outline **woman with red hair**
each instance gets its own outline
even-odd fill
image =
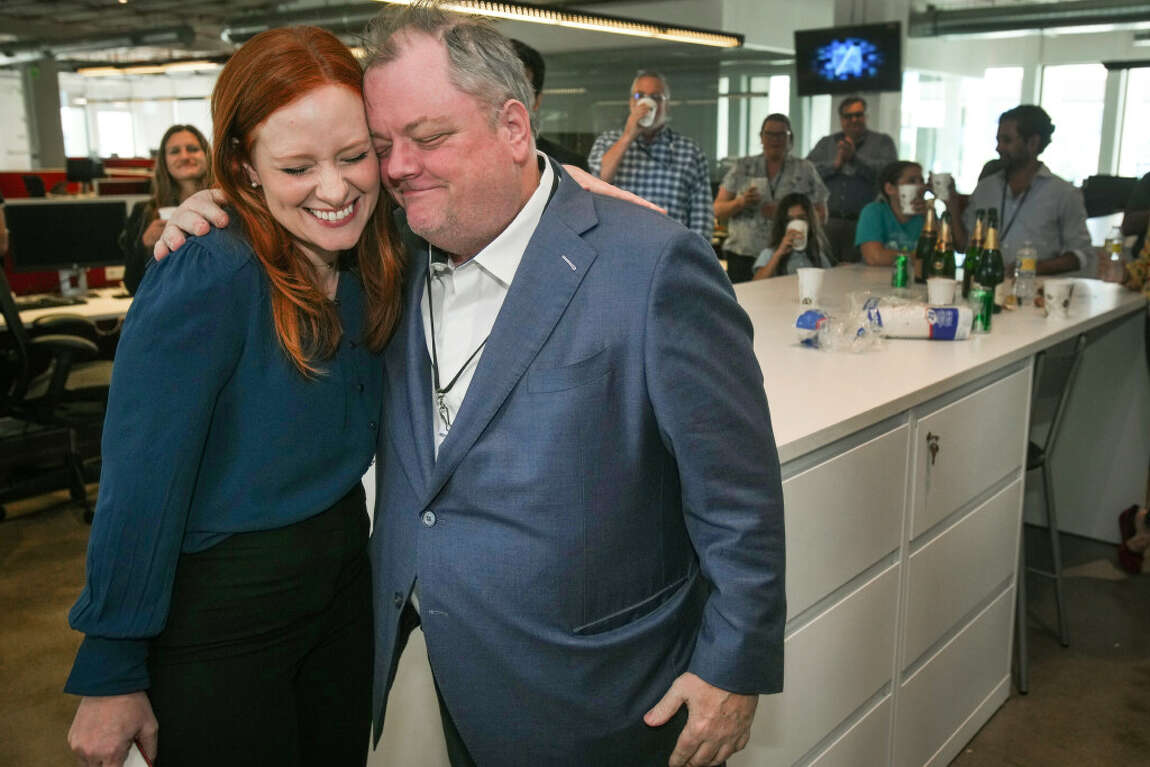
[[[252,38],[223,68],[212,97],[214,132],[213,171],[230,207],[232,226],[189,241],[179,254],[148,269],[124,326],[108,404],[99,499],[89,545],[86,587],[70,614],[70,624],[85,635],[65,690],[83,696],[69,735],[71,747],[85,765],[120,765],[133,743],[165,767],[184,765],[364,765],[369,735],[372,635],[367,513],[360,479],[372,460],[379,426],[383,367],[379,354],[398,316],[401,258],[363,113],[360,66],[341,42],[325,30],[303,27],[271,30]]]

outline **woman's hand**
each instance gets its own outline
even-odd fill
[[[126,758],[133,741],[138,741],[141,751],[150,761],[156,758],[158,738],[158,725],[146,694],[142,691],[123,695],[82,698],[68,735],[69,746],[83,767],[120,767]]]
[[[164,229],[166,223],[164,220],[157,218],[150,223],[145,229],[141,236],[141,241],[145,247],[152,248],[159,239]]]
[[[222,191],[216,188],[199,191],[186,199],[174,212],[164,227],[158,240],[154,243],[153,254],[156,260],[161,260],[184,244],[186,235],[205,235],[213,225],[220,229],[228,225],[228,217],[221,207],[226,201]]]
[[[590,174],[575,166],[563,165],[563,167],[577,184],[586,191],[596,194],[612,197],[637,204],[665,214],[666,210],[638,196],[617,187]]]
[[[794,241],[798,238],[799,234],[798,230],[794,229],[787,229],[774,254],[774,258],[780,258],[784,255],[791,252],[794,245]]]

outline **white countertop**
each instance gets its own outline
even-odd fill
[[[25,326],[29,326],[39,317],[62,314],[79,316],[95,321],[121,318],[125,316],[132,302],[123,289],[118,287],[109,287],[92,290],[86,298],[86,303],[73,305],[28,310],[20,312],[20,317]],[[20,301],[36,298],[32,295],[19,297]],[[0,330],[7,326],[0,316]]]
[[[737,298],[754,323],[754,347],[763,371],[780,460],[786,462],[807,453],[1092,328],[1143,309],[1147,302],[1141,295],[1107,283],[1084,281],[1091,298],[1076,305],[1070,319],[1043,316],[1041,309],[1030,306],[994,315],[991,333],[960,341],[937,341],[910,339],[885,339],[880,349],[857,353],[818,350],[799,345],[794,323],[801,309],[797,294],[797,277],[789,276],[736,285]],[[833,314],[846,308],[846,293],[859,290],[889,292],[890,268],[851,265],[825,271],[820,304]]]

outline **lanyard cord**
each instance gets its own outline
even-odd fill
[[[1016,209],[1001,233],[999,242],[1002,243],[1018,216],[1033,184],[1033,178],[1019,199]],[[1005,223],[1005,207],[1008,184],[1008,179],[1004,173],[1004,182],[1000,204],[1000,208]]]
[[[432,262],[431,247],[429,243],[428,248],[429,265],[426,277],[426,283],[428,299],[428,308],[431,331],[433,381],[438,410],[446,428],[450,430],[451,422],[444,399],[458,381],[463,373],[475,359],[483,348],[489,338],[490,334],[480,343],[463,364],[446,386],[441,387],[438,362],[431,279],[431,268]]]

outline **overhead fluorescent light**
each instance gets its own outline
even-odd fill
[[[86,77],[111,77],[135,75],[154,75],[181,72],[207,71],[219,69],[222,65],[218,62],[207,60],[193,60],[189,61],[177,61],[161,63],[127,64],[113,66],[85,67],[78,68],[75,72]]]
[[[741,47],[745,37],[739,34],[688,27],[654,23],[649,21],[578,11],[569,11],[524,3],[504,2],[489,2],[485,0],[457,0],[441,2],[440,7],[458,13],[577,29],[706,46],[728,48]],[[412,5],[414,0],[374,0],[378,2],[399,5]]]

